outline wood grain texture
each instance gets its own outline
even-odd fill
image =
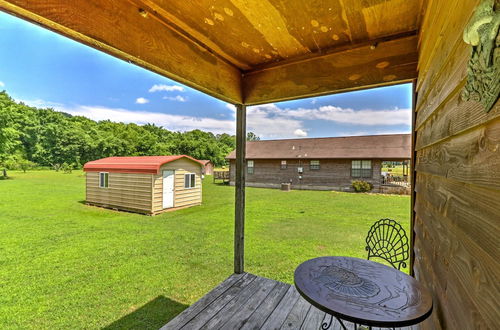
[[[285,283],[281,283],[268,279],[270,280],[260,282],[259,290],[250,297],[245,303],[245,308],[239,310],[231,315],[231,316],[220,329],[225,330],[241,329],[245,325],[252,327],[250,328],[260,327],[264,320],[259,315],[254,313],[259,309],[263,315],[265,310],[267,315],[282,297],[288,287]]]
[[[143,5],[160,18],[168,22],[239,68],[245,70],[260,64],[277,62],[302,55],[319,53],[327,49],[351,44],[410,31],[416,31],[422,3],[416,0],[392,0],[388,1],[372,0],[329,0],[318,2],[267,0],[256,1],[222,0],[215,2],[206,0],[190,2],[180,1],[175,2],[164,0],[157,1],[143,0],[130,0],[138,5]]]
[[[498,244],[498,237],[500,237],[500,228],[498,225],[498,207],[500,204],[500,191],[483,188],[472,184],[467,184],[437,176],[420,173],[417,175],[418,181],[416,189],[424,195],[427,202],[431,204],[436,211],[452,220],[453,230],[459,230],[465,235],[480,238],[475,240],[475,244],[488,254],[495,259],[500,255],[500,247]]]
[[[419,75],[425,79],[419,79],[417,86],[417,91],[421,94],[417,103],[417,108],[423,103],[427,103],[429,100],[427,94],[432,91],[432,84],[440,75],[447,66],[447,61],[455,54],[453,50],[458,47],[462,49],[462,33],[464,28],[474,9],[480,0],[465,0],[460,2],[454,1],[434,1],[426,8],[424,24],[421,28],[420,34],[419,61]]]
[[[300,329],[309,311],[312,307],[311,304],[301,297],[300,296],[290,311],[288,315],[284,321],[280,329]]]
[[[253,290],[258,286],[258,279],[256,276],[249,274],[249,275],[236,283],[208,305],[205,306],[199,313],[183,326],[183,329],[200,329],[210,322],[214,323],[217,322],[225,322],[220,315],[215,319],[213,319],[220,311],[231,306],[235,306],[236,300],[244,290],[250,289]],[[229,319],[229,314],[225,316]]]
[[[278,329],[282,326],[291,310],[300,297],[300,296],[294,286],[290,286],[282,299],[272,313],[272,317],[268,317],[262,326],[262,329]]]
[[[431,318],[422,325],[422,329],[487,329],[496,327],[500,318],[498,298],[500,294],[500,274],[498,238],[500,234],[499,219],[500,191],[500,131],[499,103],[487,114],[479,104],[473,101],[463,102],[460,95],[463,86],[470,49],[462,40],[463,29],[479,0],[469,0],[457,2],[429,0],[420,37],[418,91],[415,128],[416,140],[416,182],[415,221],[413,227],[416,236],[414,243],[415,262],[413,267],[416,278],[432,291],[435,309]]]
[[[241,330],[245,330],[256,329],[261,328],[268,318],[270,314],[270,310],[272,314],[277,308],[278,304],[282,301],[284,297],[290,289],[292,287],[289,285],[284,283],[278,282],[274,288],[269,294],[263,302],[254,310],[250,317],[246,318],[240,327]]]
[[[424,250],[428,254],[437,256],[438,260],[430,260],[432,271],[436,273],[436,277],[442,288],[444,286],[448,299],[441,301],[444,314],[448,314],[448,318],[454,318],[463,328],[486,328],[498,320],[499,312],[499,304],[496,298],[499,292],[498,271],[493,268],[498,266],[494,263],[490,263],[491,259],[478,252],[477,247],[465,236],[453,231],[453,227],[448,225],[450,221],[419,201],[417,211],[421,220],[420,225],[426,227],[426,237]],[[467,306],[466,310],[462,310],[460,315],[454,315],[455,311],[463,306]],[[456,238],[451,240],[450,230]],[[451,302],[450,294],[454,296],[455,301]],[[483,272],[476,272],[479,268]]]
[[[417,62],[417,36],[412,36],[379,43],[375,49],[371,49],[369,45],[330,54],[263,70],[255,72],[249,72],[244,75],[244,103],[249,104],[257,104],[280,101],[294,98],[307,97],[331,93],[398,83],[410,81],[417,76],[416,68]]]
[[[246,149],[246,105],[237,104],[236,107],[236,122],[237,126],[236,139],[236,151],[235,182],[235,212],[234,247],[234,273],[242,273],[244,270],[244,258],[245,214],[245,197],[246,163],[245,159]]]
[[[223,282],[200,299],[169,322],[168,324],[161,328],[162,330],[173,329],[178,329],[182,327],[194,317],[200,313],[203,309],[209,305],[237,283],[248,283],[255,279],[255,275],[245,273],[241,274],[234,274],[229,277]]]
[[[160,330],[181,329],[189,330],[202,329],[250,329],[254,330],[261,329],[269,330],[286,329],[320,329],[321,322],[330,316],[310,305],[307,301],[300,297],[294,286],[280,282],[246,273],[242,274],[234,274],[181,313],[164,326]],[[332,323],[331,330],[343,330],[335,318]],[[353,329],[353,323],[345,322],[349,329]],[[406,330],[410,328],[400,328]]]
[[[254,281],[244,288],[235,298],[231,300],[221,309],[217,313],[213,314],[210,320],[198,329],[210,330],[211,329],[219,329],[233,318],[231,317],[237,313],[244,313],[247,309],[242,309],[242,306],[248,306],[252,309],[260,303],[269,293],[276,284],[276,281],[268,279],[260,278],[259,281]]]
[[[63,35],[119,58],[136,64],[228,102],[241,102],[241,77],[239,69],[228,63],[201,45],[175,31],[151,15],[141,15],[139,7],[127,1],[98,0],[82,1],[71,1],[51,0],[45,1],[1,0],[0,9],[20,17],[37,23]]]
[[[462,100],[459,92],[454,92],[451,98],[443,103],[440,110],[435,112],[428,121],[427,121],[418,129],[416,151],[434,144],[471,129],[497,118],[500,116],[500,103],[497,103],[488,113],[483,111],[483,107],[479,102]]]
[[[500,189],[500,151],[500,119],[496,119],[488,123],[475,129],[459,135],[453,138],[420,150],[417,155],[416,165],[417,171],[444,177],[493,189]]]

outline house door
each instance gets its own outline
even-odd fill
[[[167,171],[163,171],[163,202],[162,206],[164,209],[174,207],[174,171],[170,170],[165,170]]]

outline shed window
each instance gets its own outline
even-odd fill
[[[281,163],[281,164],[280,168],[283,169],[287,169],[287,162],[286,160],[282,160]]]
[[[371,178],[372,176],[372,167],[371,160],[353,160],[352,162],[351,173],[351,177],[358,178]]]
[[[108,188],[109,184],[109,173],[105,172],[100,172],[99,175],[99,187],[102,188]]]
[[[319,170],[320,168],[320,161],[318,160],[311,160],[310,163],[310,169],[313,170]]]
[[[252,160],[248,160],[247,163],[247,173],[249,174],[253,174],[254,172],[254,161]]]
[[[190,174],[185,174],[185,180],[184,187],[187,188],[194,188],[196,185],[196,175],[192,173],[188,173]]]

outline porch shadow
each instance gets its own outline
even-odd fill
[[[102,329],[108,330],[129,329],[158,329],[164,325],[189,306],[162,296],[159,296],[127,315],[117,320]]]

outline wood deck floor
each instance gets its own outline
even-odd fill
[[[222,329],[226,330],[241,329],[307,329],[315,330],[320,329],[323,320],[328,321],[329,316],[311,305],[300,296],[294,286],[248,273],[234,274],[219,285],[164,326],[160,330],[185,329]],[[335,318],[331,330],[342,330],[340,325]],[[344,322],[350,330],[354,328],[352,323]],[[410,327],[405,327],[404,330],[410,330]]]

